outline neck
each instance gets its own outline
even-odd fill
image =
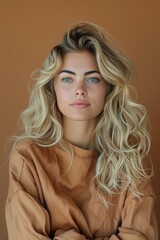
[[[96,126],[96,119],[91,121],[75,121],[71,119],[65,118],[64,117],[63,122],[64,138],[72,144],[84,149],[93,149],[94,147],[92,144],[92,138],[93,132]]]

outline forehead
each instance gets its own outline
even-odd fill
[[[81,70],[82,72],[82,70],[86,71],[91,70],[99,70],[98,65],[96,59],[94,55],[88,51],[77,51],[73,52],[69,52],[64,54],[62,64],[61,70],[78,70],[76,71]]]

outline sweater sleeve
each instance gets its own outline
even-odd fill
[[[25,240],[29,239],[34,240],[40,239],[43,240],[47,240],[52,239],[48,236],[50,236],[50,220],[49,215],[47,211],[43,206],[43,200],[40,194],[38,183],[38,179],[35,178],[33,173],[28,165],[24,160],[23,155],[16,148],[11,155],[10,163],[9,168],[9,186],[8,195],[5,207],[5,212],[6,222],[8,234],[8,240],[18,240],[22,239]]]
[[[121,213],[121,217],[122,221],[120,226],[117,230],[117,234],[114,234],[110,236],[106,236],[94,239],[97,240],[158,240],[158,229],[154,209],[155,196],[152,189],[150,181],[149,181],[142,183],[138,190],[142,192],[142,194],[141,198],[140,198],[136,196],[130,191],[128,191],[128,192],[125,203],[123,209]],[[69,240],[72,239],[76,239],[80,240],[83,239],[87,239],[85,238],[77,238],[72,231],[68,232],[58,231],[57,234],[58,236],[54,238],[57,240],[61,240],[65,239]]]
[[[9,168],[9,188],[8,195],[5,207],[6,220],[9,240],[29,240],[27,239],[36,240],[52,240],[50,239],[59,240],[89,240],[87,237],[79,233],[78,229],[67,229],[69,230],[60,229],[55,232],[51,232],[50,220],[51,221],[49,213],[45,207],[41,185],[36,168],[30,156],[24,151],[16,150],[12,153]],[[122,222],[118,230],[117,228],[117,233],[110,236],[104,236],[95,239],[98,240],[158,240],[157,227],[154,212],[154,205],[155,197],[151,188],[150,182],[141,185],[140,191],[144,194],[140,199],[131,192],[128,193],[121,215]]]
[[[88,238],[87,238],[83,235],[82,235],[74,229],[72,229],[67,231],[63,230],[57,230],[55,234],[54,240],[72,240],[70,239],[75,240],[92,240]],[[98,237],[100,238],[96,238],[93,240],[109,240],[108,237]]]
[[[154,210],[155,196],[152,189],[151,182],[147,181],[139,185],[139,191],[143,194],[140,198],[136,196],[130,191],[128,191],[128,192],[124,206],[121,215],[122,222],[120,228],[119,226],[117,235],[113,235],[108,239],[111,240],[122,240],[120,239],[127,240],[158,240],[158,230],[157,223]]]
[[[36,168],[32,160],[31,159],[30,155],[27,155],[27,151],[23,147],[19,147],[14,150],[11,155],[10,163],[9,168],[9,187],[7,200],[5,206],[5,213],[8,236],[9,240],[47,240],[55,239],[56,240],[72,240],[83,240],[87,239],[84,235],[80,234],[77,229],[63,230],[57,230],[55,233],[51,232],[50,222],[50,218],[49,213],[45,207],[45,203],[43,197],[41,186]]]
[[[7,200],[5,206],[5,213],[8,236],[8,240],[29,240],[27,239],[36,240],[52,240],[50,239],[59,240],[72,240],[92,240],[87,238],[83,235],[79,233],[78,229],[72,229],[67,230],[61,229],[57,230],[55,233],[51,233],[50,221],[50,217],[48,211],[46,210],[40,183],[37,171],[36,173],[36,168],[31,158],[27,153],[26,147],[19,146],[12,152],[9,167],[9,187]],[[100,238],[97,240],[109,240],[106,236],[105,238]]]

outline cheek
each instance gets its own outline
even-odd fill
[[[105,85],[103,86],[99,89],[97,96],[98,94],[99,98],[98,98],[101,103],[104,103],[106,98],[107,92],[107,86]]]
[[[60,95],[61,97],[60,90],[60,89],[55,86],[54,87],[55,96],[58,108],[59,108],[59,105],[61,100]]]
[[[67,97],[68,93],[61,88],[56,88],[55,86],[55,93],[57,104],[57,105],[60,110],[64,107],[65,103],[67,103]]]
[[[58,107],[60,105],[61,105],[62,102],[63,104],[63,96],[60,91],[56,91],[56,99]]]
[[[100,111],[102,111],[106,103],[106,98],[107,90],[106,86],[102,86],[104,87],[100,89],[99,90],[97,93],[96,100],[96,104]]]

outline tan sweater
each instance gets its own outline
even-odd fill
[[[9,191],[5,209],[6,213],[6,218],[9,240],[50,240],[48,239],[67,240],[95,239],[104,240],[158,240],[156,219],[154,213],[154,204],[155,198],[150,183],[143,183],[139,188],[144,195],[141,200],[135,196],[128,189],[111,197],[107,196],[105,198],[112,203],[106,208],[99,197],[94,179],[97,153],[91,150],[86,150],[73,146],[74,152],[73,162],[71,165],[71,156],[66,152],[55,146],[43,148],[30,141],[22,143],[18,144],[12,154],[9,168],[10,176]]]

